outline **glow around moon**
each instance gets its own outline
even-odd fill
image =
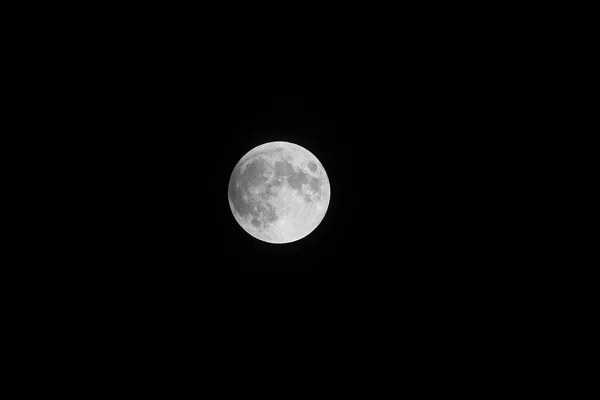
[[[331,191],[327,174],[318,159],[303,147],[287,142],[270,142],[250,150],[236,165],[231,175],[228,192],[230,207],[237,222],[247,233],[260,240],[271,243],[288,243],[301,239],[311,233],[320,223],[324,217],[329,204]]]

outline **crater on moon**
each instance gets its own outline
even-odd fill
[[[236,165],[230,178],[228,194],[231,208],[235,218],[244,230],[257,239],[271,243],[289,243],[300,239],[311,233],[321,222],[328,208],[330,196],[329,180],[323,167],[317,158],[303,147],[287,142],[271,142],[257,147],[248,152]]]

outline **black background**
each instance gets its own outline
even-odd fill
[[[507,125],[505,116],[516,110],[509,72],[522,67],[501,57],[495,34],[504,28],[482,34],[490,15],[483,13],[468,24],[433,6],[417,14],[407,10],[369,14],[361,10],[307,10],[308,19],[297,9],[280,18],[259,21],[232,7],[219,18],[204,10],[151,10],[149,5],[137,10],[96,10],[52,27],[53,35],[36,35],[37,48],[27,47],[37,58],[29,67],[32,91],[22,90],[45,111],[26,116],[42,125],[41,139],[24,136],[47,157],[48,167],[35,170],[45,184],[31,209],[47,219],[26,226],[48,246],[27,248],[23,255],[36,254],[44,261],[24,269],[29,287],[42,287],[33,307],[47,317],[36,332],[55,332],[61,340],[100,352],[112,372],[125,355],[135,362],[186,369],[184,375],[210,377],[237,366],[247,376],[258,369],[268,348],[277,355],[267,361],[286,375],[290,359],[305,371],[316,371],[322,377],[343,376],[338,386],[350,387],[347,377],[357,373],[396,380],[395,364],[418,373],[434,366],[450,372],[465,356],[464,348],[473,348],[475,367],[490,357],[480,347],[510,351],[510,337],[521,338],[521,331],[503,328],[497,318],[513,317],[501,307],[520,289],[501,285],[520,278],[507,267],[521,261],[504,250],[516,243],[511,225],[498,230],[506,205],[519,203],[520,197],[505,197],[494,170],[511,164],[510,155],[497,154],[516,127]],[[304,239],[285,245],[266,244],[248,235],[234,220],[227,199],[228,180],[239,158],[256,146],[276,139],[296,143],[313,152],[324,165],[331,183],[331,201],[323,222]],[[197,372],[196,364],[205,363],[207,372]]]
[[[43,100],[57,104],[68,117],[64,144],[81,168],[69,168],[78,184],[69,204],[78,211],[73,259],[94,265],[91,282],[122,282],[123,291],[130,287],[184,294],[196,294],[195,285],[225,285],[246,279],[266,284],[291,273],[291,282],[352,290],[359,287],[383,296],[398,292],[393,285],[407,292],[443,293],[481,273],[477,267],[488,237],[479,234],[490,216],[481,207],[493,193],[480,188],[487,179],[482,164],[495,153],[493,136],[502,125],[489,94],[497,92],[505,76],[492,69],[499,63],[489,51],[495,38],[473,35],[474,30],[430,21],[374,21],[358,24],[350,17],[343,28],[323,23],[296,30],[301,19],[256,27],[248,22],[231,29],[190,20],[125,20],[80,36],[67,32],[69,45],[57,40],[47,56],[48,75],[63,77],[52,81],[55,95]],[[304,239],[283,246],[257,241],[238,226],[229,209],[226,186],[234,166],[246,152],[262,143],[280,140],[296,143],[312,151],[326,168],[331,184],[331,203],[322,224]]]

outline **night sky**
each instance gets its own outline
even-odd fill
[[[34,38],[39,50],[23,45],[23,51],[36,55],[28,79],[9,79],[19,85],[27,80],[34,90],[21,93],[43,107],[28,112],[24,121],[41,123],[41,129],[19,128],[21,137],[50,160],[34,171],[46,184],[31,197],[32,214],[49,219],[21,224],[46,244],[27,243],[19,269],[44,290],[33,308],[47,307],[50,320],[62,313],[72,330],[50,323],[37,326],[33,333],[53,331],[69,342],[80,336],[85,348],[114,349],[106,370],[122,365],[126,379],[135,368],[120,360],[137,344],[140,354],[169,370],[180,366],[193,379],[212,380],[197,367],[218,373],[232,368],[261,373],[260,383],[280,380],[262,371],[260,363],[265,361],[282,373],[312,381],[312,371],[328,381],[333,373],[327,357],[357,371],[380,366],[374,374],[397,382],[395,364],[412,351],[420,364],[458,371],[455,361],[464,359],[464,347],[503,329],[496,312],[516,294],[510,283],[522,283],[521,262],[536,263],[508,250],[530,246],[510,209],[523,203],[522,193],[503,190],[513,182],[503,175],[514,163],[511,147],[526,153],[521,145],[522,129],[534,130],[508,118],[515,111],[526,115],[531,104],[519,105],[520,91],[510,73],[519,74],[523,65],[503,57],[492,36],[504,36],[513,26],[504,21],[486,37],[484,16],[467,17],[468,9],[457,11],[467,22],[428,2],[419,15],[406,10],[374,10],[369,17],[361,3],[355,11],[350,4],[327,10],[289,2],[294,9],[271,18],[272,10],[259,11],[266,21],[260,21],[232,4],[225,4],[220,18],[203,7],[219,7],[215,2],[167,12],[168,5],[143,5],[131,10],[90,11],[87,17],[67,18],[78,26],[50,21],[60,38],[42,32]],[[228,201],[228,181],[238,160],[255,146],[274,141],[295,142],[321,160],[330,181],[331,199],[323,222],[305,238],[288,244],[271,244],[254,239],[237,224]],[[481,349],[501,349],[506,337],[520,338],[520,329],[476,348],[478,356],[497,362]],[[161,362],[157,349],[161,348],[184,362]],[[250,390],[227,374],[219,390],[233,386]],[[424,353],[441,354],[446,350],[456,351],[441,364]],[[343,372],[339,385],[354,389],[352,375]],[[266,360],[264,349],[272,348],[280,360]],[[301,373],[288,370],[285,363],[299,365]],[[30,254],[42,257],[40,262],[27,262]],[[78,356],[95,361],[77,346]],[[368,396],[380,384],[367,385]],[[55,308],[48,299],[63,299]]]
[[[117,272],[134,281],[137,277],[189,284],[207,276],[299,272],[327,280],[363,276],[404,276],[404,281],[433,274],[440,283],[450,276],[446,265],[473,259],[471,240],[461,237],[477,233],[465,228],[465,208],[475,210],[486,193],[476,190],[484,179],[472,157],[485,158],[482,121],[487,111],[478,94],[484,89],[476,73],[463,67],[470,60],[469,51],[449,51],[443,35],[418,33],[405,26],[403,39],[367,39],[356,31],[347,37],[333,35],[279,39],[277,35],[221,37],[217,40],[199,40],[205,36],[172,34],[178,40],[166,40],[162,34],[135,43],[115,38],[112,46],[90,52],[90,70],[79,69],[83,84],[75,85],[72,111],[83,145],[78,157],[94,166],[81,181],[89,183],[98,235],[102,238],[89,256],[101,263],[110,261]],[[273,140],[297,143],[314,153],[326,168],[331,186],[331,202],[322,224],[303,240],[283,245],[268,244],[251,237],[237,224],[228,206],[227,191],[229,176],[242,155],[254,147]],[[81,93],[93,93],[93,104],[77,100]]]

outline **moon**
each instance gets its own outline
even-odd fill
[[[230,177],[228,193],[230,207],[236,221],[251,236],[267,243],[280,244],[289,243],[302,239],[314,231],[324,218],[330,202],[331,192],[328,176],[321,162],[308,150],[296,144],[278,141],[257,146],[245,154],[236,165]]]

